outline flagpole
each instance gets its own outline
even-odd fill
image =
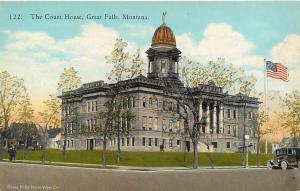
[[[267,99],[267,93],[268,83],[266,71],[266,59],[264,59],[264,100],[265,114],[268,115],[268,113],[267,106],[268,108]],[[267,155],[267,134],[265,138],[266,139],[265,144],[265,152]],[[268,122],[266,124],[267,126],[267,130],[268,128]]]
[[[266,98],[266,59],[264,59],[264,109],[266,114],[267,112],[266,107],[267,109]]]

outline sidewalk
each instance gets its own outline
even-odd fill
[[[196,170],[191,167],[180,166],[176,167],[151,167],[131,166],[111,165],[107,165],[107,169],[129,170],[146,171],[158,171],[179,170]],[[103,166],[100,164],[78,163],[61,162],[57,162],[45,161],[45,165],[61,166],[72,167],[93,168],[97,168],[99,169]],[[216,166],[213,168],[210,166],[199,166],[198,169],[212,169],[210,170],[219,169],[245,169],[245,166]],[[3,159],[3,162],[8,163],[29,164],[38,165],[42,165],[41,161],[23,160],[18,160],[11,162],[7,159]],[[254,166],[249,166],[248,169],[251,169],[266,168],[266,166],[258,166],[260,167]]]

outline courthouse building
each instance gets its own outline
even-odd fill
[[[109,98],[107,92],[112,86],[127,86],[126,91],[123,95],[126,99],[126,108],[129,108],[134,115],[134,118],[121,123],[130,129],[128,136],[121,137],[121,149],[132,151],[159,151],[162,144],[165,151],[183,151],[183,149],[192,150],[191,140],[176,133],[178,129],[183,128],[183,120],[178,113],[182,110],[175,100],[170,99],[164,92],[164,82],[172,83],[179,86],[183,85],[179,78],[178,67],[181,52],[176,47],[176,40],[174,34],[170,28],[164,23],[156,29],[153,35],[151,46],[146,52],[148,56],[148,71],[147,76],[141,75],[133,79],[120,82],[117,84],[108,84],[103,81],[98,81],[84,84],[78,89],[72,91],[72,99],[68,99],[65,95],[61,97],[64,104],[62,118],[62,126],[68,128],[67,143],[67,149],[101,149],[102,145],[101,137],[97,136],[93,132],[96,126],[100,123],[97,117],[100,111],[107,109],[104,105]],[[253,124],[254,116],[258,110],[259,103],[257,98],[245,96],[241,94],[231,95],[224,93],[222,87],[217,87],[213,81],[209,81],[207,84],[203,84],[193,89],[194,96],[199,102],[199,115],[204,117],[205,124],[201,130],[201,135],[200,142],[198,146],[200,152],[212,151],[217,152],[234,152],[241,151],[245,143],[244,136],[249,134],[251,138],[245,141],[253,147],[249,147],[252,152],[256,150],[257,139]],[[68,117],[75,104],[78,115],[76,123]],[[117,142],[116,138],[111,138],[108,142],[107,148],[113,150],[117,147]],[[81,134],[74,134],[74,128],[84,128],[91,133]]]

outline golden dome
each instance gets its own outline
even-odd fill
[[[162,25],[158,27],[154,33],[153,37],[152,38],[152,42],[151,46],[167,45],[169,46],[176,47],[176,40],[172,30],[167,26],[164,24],[162,24]]]

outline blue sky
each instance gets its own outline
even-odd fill
[[[149,20],[145,21],[95,21],[115,29],[119,31],[123,38],[133,40],[143,46],[149,44],[149,39],[145,38],[132,38],[126,31],[122,30],[126,24],[145,24],[154,27],[158,26],[161,21],[161,13],[167,10],[167,24],[171,26],[176,35],[189,32],[195,40],[199,40],[202,36],[197,34],[203,31],[206,25],[213,22],[219,23],[220,22],[232,25],[234,29],[242,33],[251,41],[257,45],[256,53],[268,56],[268,52],[272,45],[281,41],[288,34],[300,34],[300,24],[298,24],[300,16],[300,2],[187,2],[96,2],[85,3],[79,2],[74,3],[66,2],[51,2],[47,3],[27,2],[1,2],[0,7],[1,18],[0,23],[1,28],[13,30],[45,31],[57,39],[61,39],[76,35],[79,31],[79,26],[89,21],[84,20],[77,22],[72,22],[64,20],[60,21],[32,21],[30,17],[26,17],[20,22],[13,22],[8,20],[9,13],[19,13],[23,15],[27,15],[31,13],[59,15],[66,13],[84,15],[88,13],[94,14],[113,13],[128,13],[134,15],[145,15],[149,16]],[[1,36],[1,42],[3,42],[3,36]]]
[[[0,70],[7,70],[12,73],[23,77],[32,92],[32,99],[41,100],[55,88],[58,76],[64,67],[74,66],[82,76],[84,82],[102,79],[104,78],[104,71],[109,71],[109,66],[104,64],[104,56],[108,54],[116,37],[123,37],[129,44],[129,50],[140,48],[144,51],[149,47],[153,32],[161,23],[161,15],[163,11],[167,11],[166,24],[171,27],[176,36],[178,48],[180,48],[183,54],[195,60],[203,62],[219,57],[223,57],[228,61],[239,66],[256,75],[259,81],[258,86],[259,91],[262,87],[260,72],[261,74],[263,63],[263,58],[270,59],[276,62],[281,62],[287,66],[292,73],[290,75],[291,79],[288,84],[272,79],[269,84],[271,89],[287,92],[295,89],[299,89],[300,85],[297,81],[300,76],[300,26],[299,22],[300,14],[300,2],[91,2],[87,3],[77,2],[0,2]],[[118,14],[143,15],[147,16],[149,20],[81,20],[77,21],[59,20],[31,20],[30,13],[60,15],[67,14],[84,16],[88,14],[98,15],[109,14]],[[22,14],[22,20],[9,20],[9,14]],[[33,83],[33,74],[43,79],[39,82]],[[26,69],[28,74],[23,74]]]

